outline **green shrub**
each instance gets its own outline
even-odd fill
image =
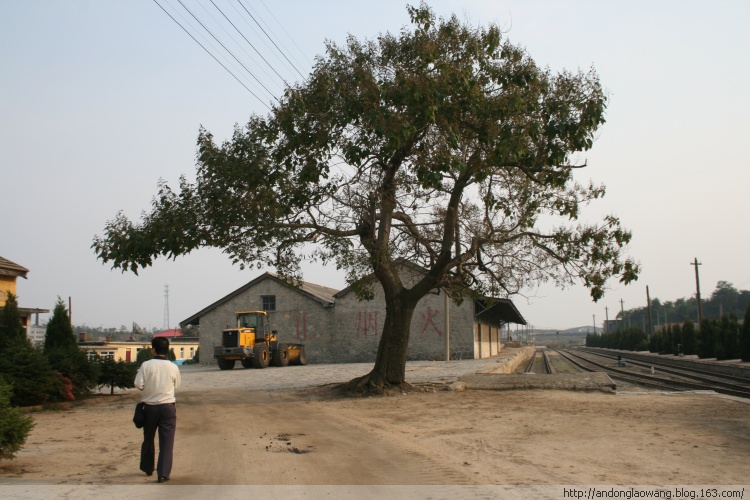
[[[149,360],[153,358],[153,352],[151,348],[144,348],[137,352],[136,361],[136,365],[139,367],[144,362]]]
[[[136,363],[128,363],[121,360],[116,362],[110,356],[98,358],[99,372],[98,383],[99,387],[110,386],[110,394],[114,394],[114,388],[125,389],[134,388],[134,381],[139,365]]]
[[[99,367],[95,360],[90,359],[86,352],[76,347],[57,347],[47,350],[47,356],[51,367],[62,376],[70,380],[72,384],[72,394],[77,398],[84,397],[90,394],[93,389],[98,385]]]
[[[0,376],[0,459],[10,459],[14,458],[15,453],[21,449],[34,425],[33,420],[29,417],[23,415],[19,408],[11,407],[12,387]]]
[[[61,395],[62,387],[56,373],[51,367],[46,357],[40,348],[36,348],[31,345],[27,338],[21,340],[13,339],[0,353],[0,373],[12,387],[11,403],[16,406],[29,406],[42,404]]]

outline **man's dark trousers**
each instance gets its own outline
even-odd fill
[[[143,428],[144,434],[144,440],[141,448],[140,469],[147,474],[151,475],[154,470],[155,444],[154,440],[157,427],[159,431],[159,454],[157,466],[157,477],[170,477],[172,467],[173,449],[176,427],[176,404],[150,405],[146,404],[145,409],[146,420]]]

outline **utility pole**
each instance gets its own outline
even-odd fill
[[[609,333],[609,326],[608,311],[608,307],[605,306],[605,333]]]
[[[621,322],[622,328],[623,330],[624,328],[625,323],[624,322],[625,318],[624,311],[624,303],[623,299],[620,300],[621,308],[621,316],[622,324]]]
[[[593,318],[593,324],[594,329],[593,331],[595,336],[596,334],[596,317],[594,313]]]
[[[695,258],[693,263],[689,264],[695,266],[696,291],[696,296],[698,315],[698,319],[699,329],[702,322],[702,309],[700,292],[699,273],[698,266],[703,264],[697,261],[697,258]]]
[[[651,304],[649,291],[649,287],[647,286],[646,285],[647,301],[648,325],[649,325],[649,337],[650,339],[653,334],[653,326],[652,317]]]
[[[446,362],[450,361],[450,302],[448,294],[446,290],[443,290],[444,296],[444,312],[445,334],[444,344],[445,358]],[[480,340],[481,342],[481,335]]]

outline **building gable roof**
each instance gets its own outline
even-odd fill
[[[427,269],[419,265],[404,259],[399,259],[394,261],[397,266],[410,269],[418,273],[425,274],[429,273]],[[336,293],[335,292],[334,298],[340,298],[345,296],[352,292],[354,288],[354,284],[347,287]],[[362,281],[375,281],[375,273],[370,273],[362,278]]]
[[[324,307],[330,307],[336,302],[334,297],[338,290],[320,285],[303,281],[298,287],[291,284],[284,280],[280,276],[270,272],[267,272],[256,278],[188,318],[179,323],[183,326],[198,324],[200,317],[233,298],[241,294],[265,280],[271,280],[296,291],[307,298],[317,302]]]
[[[500,325],[507,323],[512,323],[526,325],[526,321],[510,299],[496,298],[475,299],[475,317],[482,321],[492,324]]]
[[[14,276],[26,278],[26,274],[30,271],[29,270],[11,261],[0,256],[0,275]]]
[[[480,320],[491,324],[500,325],[508,323],[513,323],[525,325],[526,321],[510,299],[488,297],[484,297],[475,301],[475,317]],[[426,274],[430,271],[419,265],[404,259],[400,259],[395,263],[400,266],[422,274]],[[334,298],[340,298],[352,292],[354,286],[349,286],[334,295]],[[375,281],[374,274],[369,274],[362,279]]]

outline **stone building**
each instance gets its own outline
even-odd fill
[[[219,346],[222,330],[234,326],[234,314],[239,311],[264,310],[268,312],[272,328],[277,331],[280,342],[304,343],[307,360],[312,363],[372,362],[375,358],[385,315],[385,307],[381,288],[375,285],[373,301],[360,301],[350,288],[339,290],[306,282],[297,287],[290,285],[275,274],[267,272],[200,311],[180,323],[183,328],[192,325],[200,326],[201,363],[216,363],[212,358],[214,344]],[[489,357],[498,354],[502,348],[500,331],[509,323],[526,324],[525,320],[509,299],[467,300],[458,305],[449,300],[450,353],[451,359],[468,359]],[[417,307],[412,320],[409,344],[408,359],[445,359],[445,295],[437,290],[422,298]],[[408,287],[424,270],[415,265],[403,264],[402,279]]]

